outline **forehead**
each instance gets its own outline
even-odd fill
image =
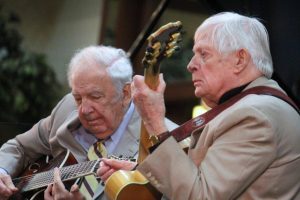
[[[194,42],[193,51],[195,52],[203,50],[208,50],[212,51],[215,50],[214,46],[211,41],[211,40],[206,39],[208,38],[198,38],[198,40]]]
[[[213,49],[214,47],[211,35],[211,29],[209,28],[198,28],[196,32],[195,33],[194,40],[194,44],[193,51],[196,51],[200,49]]]
[[[77,90],[81,88],[86,88],[84,89],[93,88],[101,88],[109,86],[107,85],[112,85],[112,81],[106,70],[104,68],[94,67],[89,67],[87,68],[81,68],[75,71],[74,72],[72,76],[72,90]]]
[[[75,80],[80,79],[84,79],[87,77],[91,77],[96,76],[94,77],[101,76],[99,77],[106,76],[107,76],[107,73],[105,68],[98,65],[100,64],[98,63],[93,60],[80,60],[73,68],[72,75],[72,79]]]

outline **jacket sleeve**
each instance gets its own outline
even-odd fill
[[[47,155],[51,154],[50,146],[49,141],[50,132],[52,131],[52,125],[57,112],[60,108],[66,98],[63,98],[52,111],[48,117],[42,119],[31,128],[31,129],[24,133],[18,135],[14,138],[9,140],[3,144],[0,150],[0,167],[4,169],[13,177],[19,175],[26,167],[30,163],[41,157],[43,155]]]
[[[194,155],[193,159],[184,153],[172,136],[164,142],[136,168],[151,182],[151,184],[170,199],[236,199],[270,164],[275,158],[275,144],[273,131],[271,126],[265,115],[258,110],[250,108],[245,109],[236,116],[226,116],[234,118],[225,122],[224,121],[211,128],[209,123],[203,130],[195,146],[189,150],[189,156],[192,151]],[[199,141],[203,141],[204,146],[198,145]],[[197,156],[202,157],[197,165]]]

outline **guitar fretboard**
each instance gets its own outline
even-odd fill
[[[16,185],[21,186],[21,192],[25,192],[36,189],[42,188],[54,182],[54,169],[44,172],[42,172],[28,176],[20,177],[13,180],[13,183]],[[95,173],[96,170],[100,161],[101,160],[92,160],[94,161],[89,161],[69,166],[64,167],[59,169],[60,171],[61,179],[62,181],[66,181],[74,179]]]

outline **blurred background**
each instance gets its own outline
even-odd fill
[[[168,117],[180,124],[191,118],[193,108],[201,102],[194,97],[194,90],[189,73],[185,69],[192,55],[193,34],[198,25],[206,18],[213,14],[224,11],[232,11],[260,18],[269,31],[271,48],[275,70],[274,77],[288,93],[299,105],[300,93],[300,46],[300,14],[298,1],[287,0],[283,1],[275,0],[160,0],[89,0],[85,1],[73,0],[53,0],[49,1],[31,0],[0,0],[0,141],[0,145],[8,139],[27,130],[40,119],[50,114],[51,110],[61,97],[70,91],[67,84],[66,71],[70,59],[77,50],[90,45],[104,44],[119,47],[130,53],[135,74],[143,74],[143,68],[141,63],[145,50],[147,36],[166,23],[180,20],[183,24],[184,33],[180,51],[170,58],[161,62],[161,69],[168,84],[165,95]]]

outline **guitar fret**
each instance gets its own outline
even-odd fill
[[[70,180],[78,177],[87,175],[93,173],[99,162],[99,160],[93,160],[95,161],[91,161],[80,163],[73,165],[60,168],[60,172],[62,181]],[[18,180],[18,182],[24,181],[25,183],[24,187],[20,190],[23,192],[44,187],[54,182],[54,171],[53,169],[51,170],[46,172],[42,172],[26,177],[22,177],[26,180]]]

